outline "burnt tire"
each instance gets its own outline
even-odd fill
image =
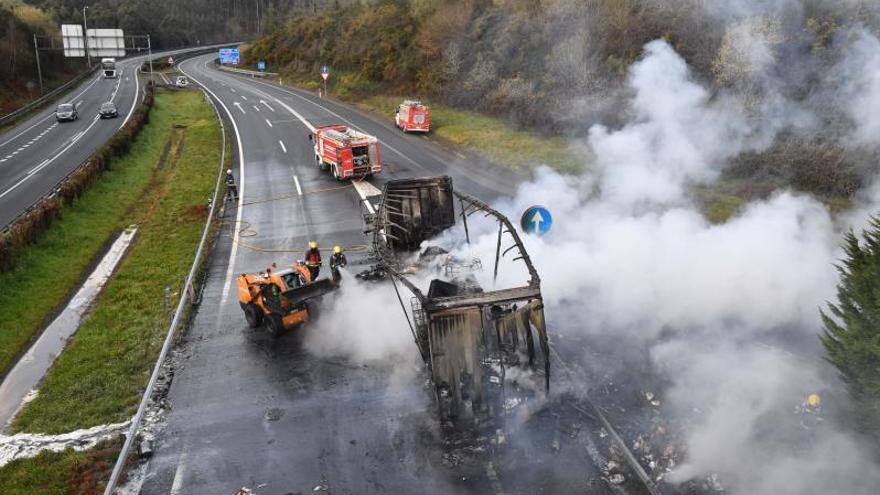
[[[246,304],[242,304],[242,308],[244,311],[246,320],[251,328],[256,328],[262,325],[263,321],[263,316],[255,304],[251,303]]]
[[[280,336],[284,329],[283,324],[281,317],[275,314],[271,314],[266,316],[266,325],[268,332],[271,336],[276,338]]]

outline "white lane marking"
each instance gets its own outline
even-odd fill
[[[135,70],[134,78],[136,87],[134,93],[132,102],[131,107],[127,115],[120,128],[124,126],[129,120],[132,115],[134,110],[138,103],[139,89],[139,79],[137,75],[140,70],[140,63]]]
[[[184,448],[180,456],[175,474],[170,491],[170,495],[180,495],[183,484],[183,479],[187,464],[186,460],[187,458],[187,449],[185,444]]]
[[[294,179],[297,192],[298,195],[301,196],[303,195],[300,183],[297,176],[295,175],[294,174]]]
[[[253,105],[253,107],[256,112],[260,112],[259,107],[255,105]]]
[[[26,133],[44,121],[54,116],[54,112],[51,112],[43,118],[39,120],[29,127],[23,130],[14,136],[10,138],[2,143],[0,143],[0,147],[5,146],[5,145],[21,136],[21,135]],[[96,77],[90,84],[79,93],[71,99],[76,99],[78,98],[92,87],[101,77]],[[57,126],[57,122],[50,126],[50,129]]]
[[[228,88],[231,89],[229,90],[235,93],[237,91],[232,87]]]
[[[199,81],[186,72],[181,65],[180,70],[192,80],[204,88],[223,107],[232,125],[237,142],[240,168],[238,189],[239,189],[237,210],[232,243],[224,286],[221,297],[221,307],[224,307],[228,298],[232,282],[239,239],[240,227],[242,219],[245,183],[245,164],[244,149],[238,128],[232,113],[222,100],[212,91]]]
[[[265,119],[266,124],[270,127],[273,127],[272,123],[267,119]]]
[[[241,112],[242,114],[246,114],[246,113],[239,102],[234,102],[233,105],[238,108]]]
[[[247,101],[247,97],[245,95],[241,95],[241,98],[245,101]]]
[[[309,130],[313,132],[315,131],[315,127],[309,122],[300,114],[279,99],[275,97],[275,101],[287,110],[305,125]]]
[[[270,111],[275,112],[274,108],[273,108],[264,100],[260,100],[260,104],[261,104],[267,107]]]
[[[353,186],[368,210],[370,214],[375,214],[376,212],[372,204],[367,199],[367,197],[381,194],[381,191],[369,182],[356,180],[351,182]]]
[[[283,142],[283,141],[280,140],[278,141],[284,153],[287,153],[287,149]]]

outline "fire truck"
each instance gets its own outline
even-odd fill
[[[399,106],[395,114],[395,125],[405,132],[411,131],[428,132],[430,125],[430,109],[417,100],[405,100]]]
[[[315,129],[314,135],[309,134],[309,139],[314,141],[314,148],[316,163],[322,170],[331,170],[333,177],[339,180],[369,176],[381,171],[382,167],[378,139],[373,136],[365,134],[340,124],[321,126]]]

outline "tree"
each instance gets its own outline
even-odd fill
[[[826,359],[839,370],[854,401],[856,426],[864,433],[880,439],[880,219],[872,217],[869,226],[863,233],[861,240],[851,231],[844,236],[845,258],[838,267],[842,277],[837,289],[837,304],[829,303],[828,312],[821,312],[825,328],[821,339],[827,353]]]

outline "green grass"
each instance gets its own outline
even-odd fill
[[[498,164],[505,165],[521,171],[531,170],[540,165],[547,165],[563,173],[578,173],[583,171],[586,165],[585,157],[577,152],[571,141],[559,136],[548,137],[515,128],[502,119],[471,111],[458,109],[427,100],[423,100],[431,107],[431,134],[453,145],[465,148]],[[376,95],[383,90],[379,85],[365,80],[354,73],[339,72],[332,75],[328,89],[331,95],[354,103],[362,108],[390,121],[393,119],[393,110],[404,100],[404,96],[388,96]],[[283,82],[314,91],[322,87],[319,79],[288,72],[280,78]]]
[[[0,469],[0,489],[4,495],[30,495],[38,493],[45,495],[92,495],[103,491],[105,481],[109,476],[121,446],[120,442],[109,442],[88,451],[79,452],[69,449],[62,452],[43,452],[34,458],[16,460]]]
[[[431,102],[425,101],[431,108],[431,134],[454,145],[464,147],[496,163],[512,167],[518,170],[529,170],[541,165],[547,165],[562,172],[575,173],[582,171],[585,165],[584,158],[578,156],[571,142],[562,137],[546,137],[514,128],[501,119],[466,110],[461,110]],[[404,97],[373,96],[357,102],[360,106],[392,120],[394,110]]]
[[[133,414],[167,329],[169,319],[164,307],[164,287],[179,290],[183,276],[187,273],[206,218],[207,202],[215,184],[219,155],[220,134],[213,111],[200,93],[191,92],[158,93],[149,124],[144,130],[129,155],[114,163],[114,174],[121,174],[130,169],[138,170],[141,189],[149,181],[148,191],[127,214],[108,215],[99,225],[108,233],[130,223],[139,223],[139,231],[134,244],[74,337],[47,375],[36,398],[25,407],[12,426],[13,431],[60,433],[105,423],[123,421]],[[138,188],[128,188],[128,194],[119,194],[120,183],[114,175],[88,192],[97,196],[102,192],[110,196],[82,213],[89,216],[99,209],[120,210],[118,202],[129,203],[137,197]],[[54,234],[55,224],[46,237],[56,235],[56,242],[47,247],[64,252],[69,249],[80,250],[72,236],[81,230],[89,230],[94,222],[68,226],[72,211],[58,223],[58,229],[70,229],[67,235]],[[170,158],[157,170],[158,159],[170,136],[174,146],[169,156],[180,155],[177,160]],[[56,281],[51,269],[42,267],[42,257],[29,255],[31,266]],[[42,296],[47,277],[38,277],[25,287]],[[67,287],[79,277],[80,271],[68,277]],[[106,236],[93,241],[93,249],[104,242]],[[18,273],[27,273],[26,265],[19,263]],[[28,311],[33,310],[29,301],[40,298],[29,297]],[[79,255],[86,260],[88,252]]]
[[[130,154],[126,158],[115,159],[111,167],[71,206],[63,210],[62,215],[36,242],[21,254],[13,270],[0,274],[0,314],[4,315],[0,322],[0,375],[8,372],[16,358],[69,295],[71,291],[86,274],[104,245],[131,220],[127,212],[148,184],[170,130],[172,115],[167,111],[158,110],[152,113],[153,124],[139,136]]]

